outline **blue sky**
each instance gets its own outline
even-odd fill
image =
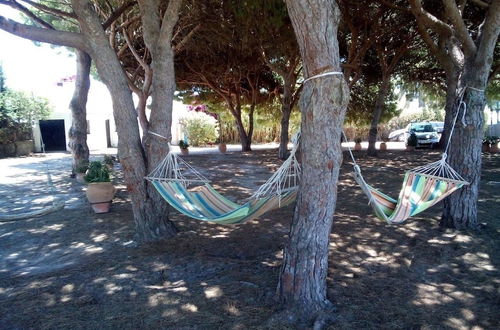
[[[48,44],[35,45],[32,41],[21,38],[0,30],[0,59],[6,79],[6,83],[9,88],[17,90],[22,90],[42,96],[47,95],[61,78],[74,75],[76,71],[76,66],[74,56],[63,48],[51,48]],[[13,19],[19,22],[22,22],[15,11],[5,6],[0,6],[0,15]]]

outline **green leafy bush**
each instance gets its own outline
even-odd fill
[[[85,180],[90,183],[103,182],[110,182],[110,172],[107,166],[103,163],[99,161],[91,161],[89,164],[88,170],[86,175],[85,176]]]
[[[204,145],[209,143],[213,143],[217,140],[218,136],[216,121],[214,118],[203,113],[195,112],[191,112],[189,116],[180,120],[180,125],[181,123],[183,129],[183,133],[187,136],[189,143],[194,146],[199,146]]]

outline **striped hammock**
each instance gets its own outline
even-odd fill
[[[396,200],[384,194],[366,183],[361,174],[359,167],[355,166],[354,178],[368,198],[376,216],[390,224],[396,224],[401,223],[413,216],[431,207],[468,183],[461,178],[444,160],[443,160],[406,172],[401,191],[398,200]]]
[[[174,208],[183,214],[194,219],[222,224],[239,224],[259,217],[265,213],[288,205],[296,200],[300,175],[300,166],[296,157],[299,133],[292,138],[294,146],[289,157],[280,167],[249,199],[246,203],[240,205],[233,202],[218,193],[204,176],[174,153],[169,152],[163,161],[146,177],[153,185],[163,198]],[[198,185],[192,189],[187,188],[191,185]]]
[[[172,181],[164,181],[156,180],[152,182],[154,186],[161,195],[170,205],[183,214],[194,219],[222,224],[239,224],[259,217],[265,213],[275,209],[289,205],[295,200],[297,193],[297,189],[288,190],[280,196],[276,195],[255,199],[241,205],[234,203],[218,193],[209,183],[196,187],[192,191],[188,191],[183,185],[178,182]]]

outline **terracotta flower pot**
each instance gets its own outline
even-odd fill
[[[379,147],[380,150],[382,151],[386,151],[387,149],[387,144],[384,142],[382,142]]]
[[[483,144],[482,147],[482,152],[490,152],[490,145],[488,144]]]
[[[189,155],[189,149],[187,148],[181,148],[180,151],[181,149],[181,153],[184,157],[185,156]]]
[[[362,150],[362,148],[361,143],[355,143],[354,150],[358,151],[361,150]]]
[[[499,148],[499,143],[494,143],[493,145],[492,143],[489,149],[489,152],[494,153],[499,153],[500,149]]]
[[[105,213],[109,212],[110,206],[116,190],[111,182],[99,182],[95,183],[89,183],[87,188],[86,195],[95,213]]]
[[[219,152],[224,154],[225,152],[226,154],[227,149],[227,145],[224,143],[220,143],[219,142],[218,147]]]

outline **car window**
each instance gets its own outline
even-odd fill
[[[429,132],[433,132],[435,131],[431,124],[412,124],[409,130],[417,133]]]

